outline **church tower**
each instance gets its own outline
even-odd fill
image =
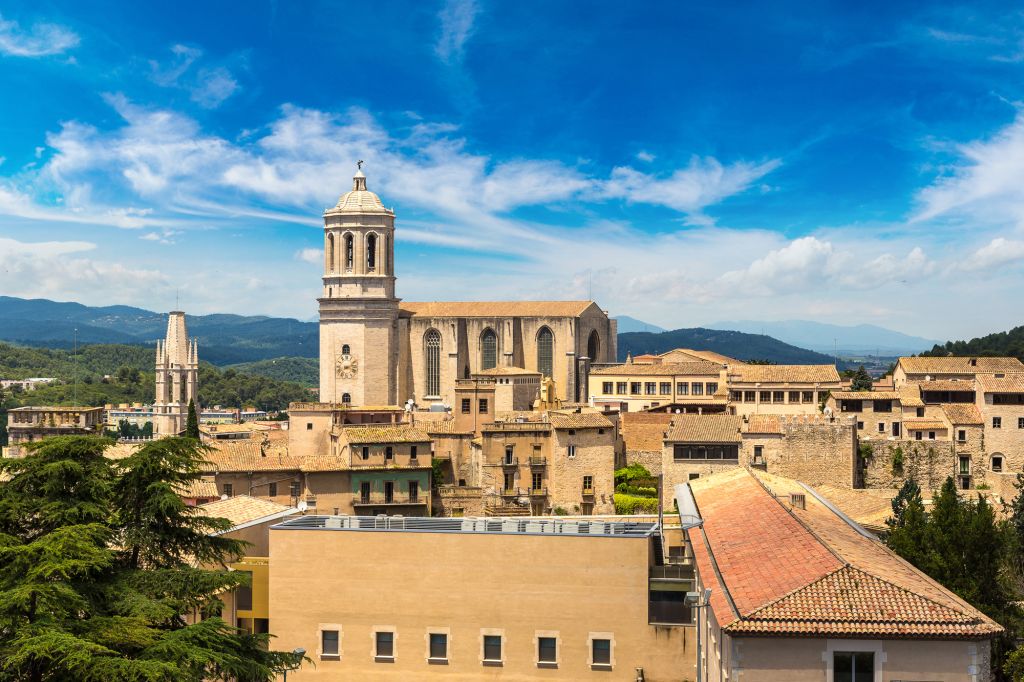
[[[163,342],[157,341],[155,374],[154,431],[157,436],[173,436],[182,433],[186,428],[189,401],[193,399],[198,414],[200,409],[197,396],[198,376],[198,354],[197,341],[188,337],[184,311],[172,311],[169,315],[166,338]]]
[[[378,195],[368,190],[361,166],[353,178],[353,190],[341,196],[336,206],[325,211],[324,271],[322,298],[318,299],[320,316],[320,401],[356,405],[393,405],[397,404],[398,334],[399,300],[395,296],[394,255],[394,212],[385,208]]]

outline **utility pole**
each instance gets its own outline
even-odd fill
[[[77,408],[78,406],[77,393],[78,379],[77,330],[77,326],[74,329],[74,346],[73,367],[74,365],[73,374],[73,406]]]

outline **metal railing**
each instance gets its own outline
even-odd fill
[[[584,520],[565,520],[549,517],[468,517],[454,518],[387,516],[350,516],[342,515],[332,516],[311,515],[293,517],[272,527],[276,530],[337,530],[362,531],[449,532],[505,534],[540,534],[612,537],[648,537],[656,531],[658,524],[651,522]]]
[[[547,496],[547,487],[532,487],[528,489],[528,495],[532,497],[540,497]]]
[[[595,495],[595,491],[593,487],[584,487],[582,490],[582,495],[586,497],[592,497]]]
[[[547,462],[546,457],[540,456],[529,456],[529,466],[546,466]]]
[[[510,457],[506,455],[503,458],[501,462],[502,466],[518,466],[518,458],[514,456]]]

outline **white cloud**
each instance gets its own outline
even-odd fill
[[[205,108],[215,108],[221,104],[239,89],[239,85],[227,68],[220,67],[209,69],[201,69],[198,74],[197,83],[191,94],[191,100]]]
[[[439,15],[440,25],[440,34],[434,50],[442,62],[449,63],[461,61],[464,53],[465,44],[473,32],[474,22],[480,8],[476,0],[447,0]]]
[[[298,251],[295,256],[298,260],[315,265],[321,265],[324,261],[324,257],[322,249],[310,248],[305,248]]]
[[[1024,260],[1024,241],[1014,240],[999,237],[993,239],[986,245],[975,251],[963,264],[963,269],[970,271],[993,270],[1009,264]]]
[[[153,82],[162,87],[183,89],[189,92],[191,100],[204,108],[212,109],[217,107],[239,90],[240,85],[229,69],[224,66],[209,66],[196,69],[191,68],[204,57],[204,51],[196,47],[177,44],[171,47],[172,58],[167,64],[151,59],[149,63]]]
[[[23,57],[37,57],[60,54],[78,45],[80,41],[79,36],[67,27],[46,23],[35,23],[28,29],[22,29],[18,22],[4,20],[0,14],[0,53]]]
[[[1024,111],[1014,121],[987,140],[977,140],[955,147],[960,159],[950,174],[940,178],[917,194],[921,207],[913,220],[922,221],[944,216],[966,217],[987,223],[1024,223],[1024,147]]]
[[[651,162],[655,160],[656,156],[649,152],[641,150],[635,155],[637,159],[643,162]]]

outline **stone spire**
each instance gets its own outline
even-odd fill
[[[165,340],[157,342],[155,370],[154,431],[159,436],[177,435],[185,430],[189,402],[194,400],[198,412],[198,345],[196,339],[189,339],[184,311],[172,311],[169,315]]]

